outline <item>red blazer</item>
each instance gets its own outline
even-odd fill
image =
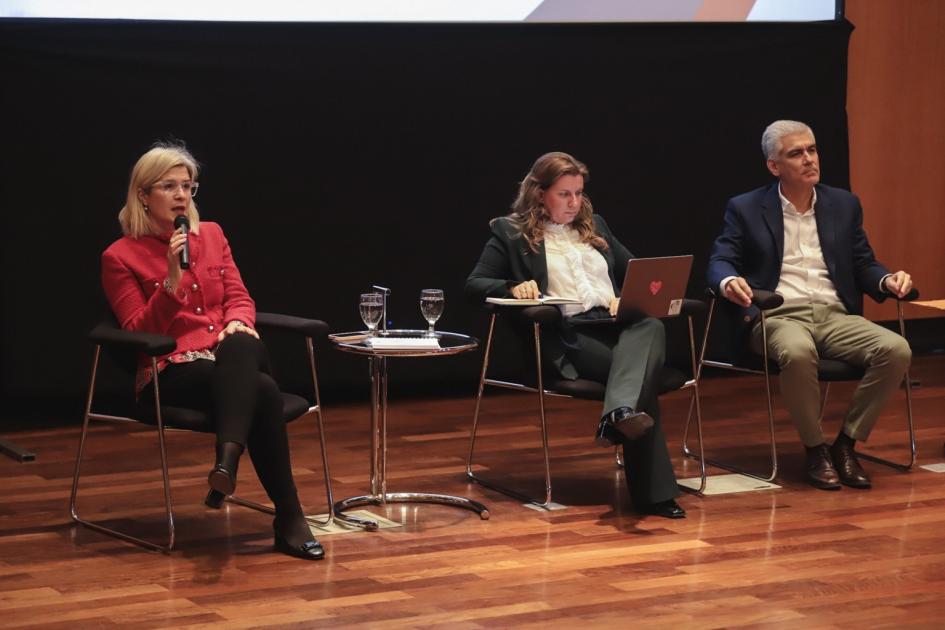
[[[128,330],[169,335],[178,341],[173,355],[216,347],[218,334],[230,321],[238,320],[250,326],[255,327],[255,305],[243,283],[222,230],[217,223],[201,221],[198,232],[189,235],[190,269],[183,271],[178,291],[174,296],[163,289],[162,284],[167,275],[167,251],[170,235],[146,236],[136,239],[125,236],[110,245],[102,254],[102,282],[107,299],[121,327]],[[160,357],[162,369],[166,362],[167,356]]]

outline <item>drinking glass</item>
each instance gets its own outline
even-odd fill
[[[437,289],[422,289],[420,299],[420,307],[422,315],[429,325],[427,336],[434,336],[434,324],[441,316],[443,312],[445,304],[444,294],[443,290]]]
[[[375,331],[380,320],[383,315],[383,296],[379,293],[366,293],[360,295],[360,314],[363,321],[369,331],[371,336],[375,336]]]

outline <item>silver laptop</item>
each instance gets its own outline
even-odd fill
[[[642,313],[649,316],[659,318],[679,315],[687,287],[693,259],[692,255],[649,258],[637,258],[629,260],[621,292],[616,320],[621,322],[637,317]]]

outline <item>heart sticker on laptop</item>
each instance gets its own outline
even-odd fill
[[[662,281],[651,281],[649,287],[651,294],[655,296],[661,289],[663,284]]]

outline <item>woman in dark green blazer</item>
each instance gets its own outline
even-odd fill
[[[491,236],[466,283],[466,297],[481,302],[490,297],[529,299],[547,296],[577,299],[581,304],[561,306],[564,317],[558,330],[542,337],[542,359],[552,364],[565,379],[585,378],[607,384],[603,409],[595,440],[603,446],[623,444],[625,469],[632,502],[640,512],[672,518],[684,518],[685,512],[674,500],[679,494],[660,422],[656,387],[665,356],[665,334],[660,320],[646,317],[627,323],[585,325],[588,320],[610,319],[616,314],[622,282],[631,253],[614,237],[603,218],[595,213],[583,189],[589,175],[586,166],[568,154],[555,152],[540,156],[522,182],[510,215],[491,221]]]

